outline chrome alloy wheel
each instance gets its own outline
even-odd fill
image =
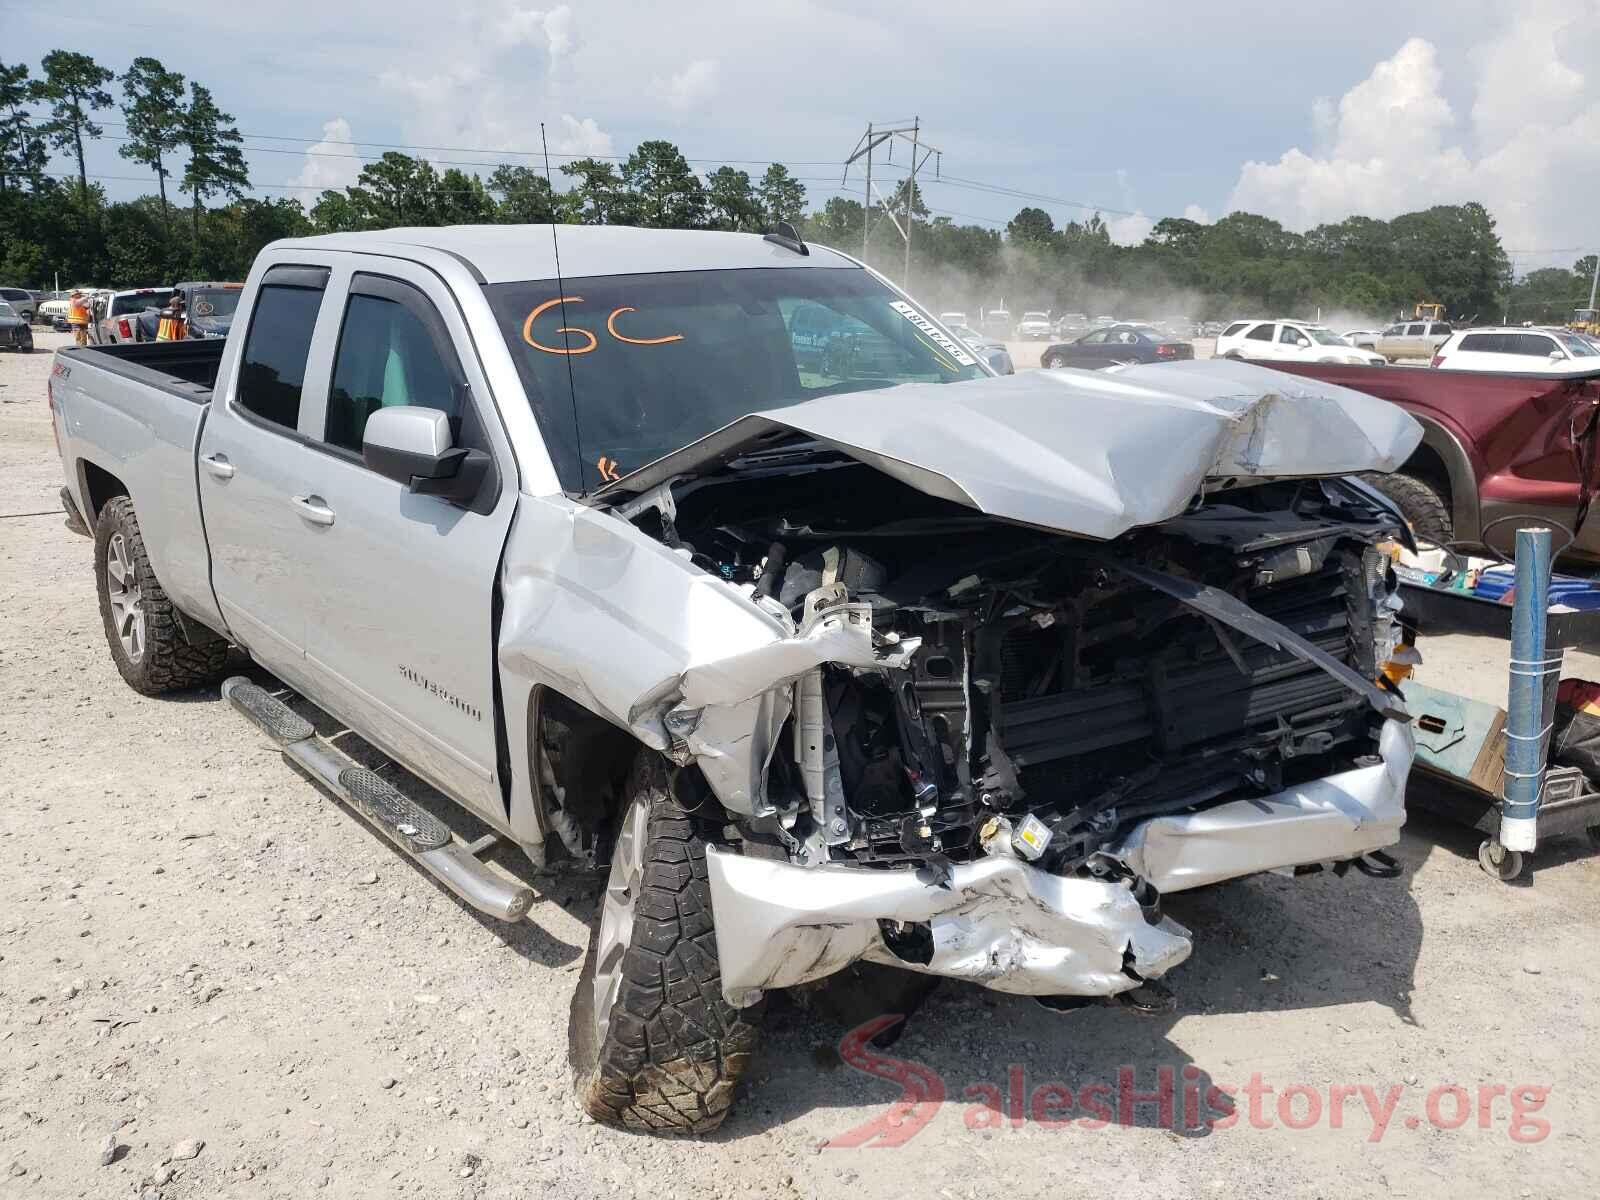
[[[604,1045],[609,1028],[609,1018],[622,982],[623,962],[631,941],[639,896],[642,887],[649,818],[648,804],[635,800],[625,813],[612,854],[602,905],[593,979],[593,1019],[597,1046]]]
[[[109,599],[116,633],[129,663],[136,664],[141,660],[146,644],[145,615],[137,576],[123,533],[112,534],[107,545],[105,568]]]

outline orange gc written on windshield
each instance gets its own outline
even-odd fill
[[[574,356],[590,353],[598,347],[598,338],[585,328],[564,325],[556,329],[556,333],[574,335],[585,339],[585,344],[575,346],[568,343],[561,346],[546,345],[536,340],[532,333],[533,324],[539,317],[554,307],[584,303],[582,297],[558,297],[543,302],[532,309],[523,323],[522,336],[526,343],[539,351],[552,354]],[[655,346],[684,341],[684,335],[680,333],[651,338],[638,338],[627,335],[617,329],[617,318],[623,314],[637,311],[633,306],[619,306],[612,311],[606,320],[606,330],[613,339],[624,344],[642,346]]]

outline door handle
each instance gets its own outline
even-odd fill
[[[232,478],[236,472],[235,466],[230,462],[225,454],[219,452],[203,456],[201,461],[212,475],[220,479]]]
[[[323,526],[331,526],[336,518],[334,512],[321,497],[314,495],[299,495],[292,497],[291,502],[303,518],[311,523]]]

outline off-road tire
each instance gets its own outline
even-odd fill
[[[731,1107],[736,1086],[751,1061],[758,1039],[761,1005],[737,1009],[723,999],[705,856],[707,837],[718,825],[684,813],[669,792],[664,760],[653,751],[642,751],[630,769],[622,820],[634,804],[644,804],[648,814],[640,857],[644,868],[633,904],[632,936],[622,959],[621,979],[603,1039],[594,1019],[596,969],[601,925],[599,914],[574,997],[569,1028],[570,1055],[579,1104],[597,1122],[623,1129],[666,1134],[703,1134],[717,1130]]]
[[[1449,507],[1438,491],[1430,484],[1414,476],[1398,473],[1364,473],[1359,477],[1394,501],[1410,524],[1416,539],[1444,547],[1454,539],[1453,521]]]
[[[109,500],[98,514],[94,534],[96,587],[103,624],[112,659],[127,684],[142,694],[153,695],[210,684],[220,676],[227,660],[228,644],[221,640],[198,646],[190,644],[180,629],[173,605],[158,581],[148,559],[132,501],[124,495]],[[114,619],[106,561],[112,541],[119,534],[138,587],[144,620],[144,644],[136,660],[130,657],[119,636]]]

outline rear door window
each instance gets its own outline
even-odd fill
[[[1425,327],[1422,323],[1405,325],[1403,336],[1410,337],[1415,337],[1422,336]]]
[[[1257,325],[1245,335],[1248,340],[1267,341],[1272,341],[1275,327],[1273,323],[1263,323]]]
[[[312,336],[324,293],[327,271],[293,268],[288,271],[271,270],[258,291],[241,360],[235,402],[242,409],[263,420],[291,431],[296,430]]]
[[[1505,335],[1489,334],[1467,334],[1462,340],[1458,348],[1463,352],[1502,353],[1506,352],[1504,344]]]
[[[421,292],[407,284],[378,276],[358,275],[353,280],[338,343],[328,401],[324,440],[330,445],[360,454],[366,421],[378,408],[404,405],[442,410],[450,420],[453,438],[459,442],[462,398],[466,385],[437,314]]]
[[[1509,334],[1512,345],[1509,352],[1531,357],[1544,357],[1556,349],[1554,342],[1543,334]]]

